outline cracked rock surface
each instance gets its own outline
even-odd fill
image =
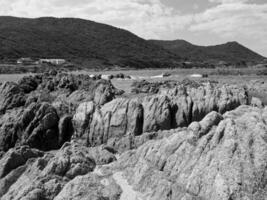
[[[150,83],[142,82],[135,85],[135,95],[124,95],[108,81],[83,75],[74,75],[54,72],[25,77],[17,83],[4,83],[0,85],[0,200],[153,200],[266,200],[267,194],[267,109],[260,97],[251,93],[252,87],[248,82],[247,88],[242,86],[207,82],[194,82],[187,80],[180,82]]]

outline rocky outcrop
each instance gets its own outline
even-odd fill
[[[0,161],[1,161],[0,170],[0,197],[2,197],[16,181],[21,175],[25,170],[26,168],[25,164],[28,160],[36,158],[43,156],[43,152],[39,151],[35,149],[30,149],[30,148],[26,146],[22,146],[14,149],[10,149],[4,156]]]
[[[17,147],[8,151],[0,161],[0,198],[4,200],[11,199],[17,200],[22,199],[32,199],[36,200],[43,199],[49,200],[58,199],[99,199],[103,198],[118,199],[122,191],[111,176],[101,176],[94,172],[96,165],[102,165],[107,164],[116,160],[115,156],[105,147],[88,148],[72,142],[73,143],[65,143],[59,151],[42,152],[35,149],[31,149],[27,146]]]
[[[23,113],[23,109],[14,109],[5,113],[4,115],[0,117],[0,151],[6,152],[9,149],[15,146],[18,137],[17,136],[17,126],[18,120]]]
[[[128,178],[128,182],[132,184],[136,190],[145,195],[147,199],[159,200],[170,199],[216,199],[220,200],[239,199],[252,199],[261,200],[265,198],[267,194],[267,187],[266,183],[267,179],[267,146],[266,135],[267,126],[266,122],[267,118],[267,110],[245,106],[241,106],[233,111],[227,112],[222,116],[216,112],[209,113],[201,122],[193,122],[187,129],[178,131],[168,136],[161,139],[149,141],[135,150],[124,153],[119,159],[117,163],[113,166],[115,170],[121,169]]]
[[[172,121],[170,100],[167,96],[163,96],[155,95],[157,96],[145,97],[142,102],[142,105],[144,109],[144,117],[143,132],[148,132],[160,130],[168,130],[172,128],[171,125],[172,127],[171,121]]]
[[[18,138],[23,144],[27,144],[34,148],[38,148],[44,150],[54,149],[58,148],[58,139],[59,135],[58,132],[58,125],[59,119],[56,110],[50,104],[46,103],[40,104],[33,104],[28,107],[24,112],[20,121],[17,128],[24,134],[20,135],[18,133]]]
[[[84,136],[86,130],[90,124],[92,119],[91,119],[94,112],[96,106],[94,102],[90,101],[91,102],[85,102],[80,104],[77,109],[75,114],[73,117],[73,123],[76,133],[75,133],[77,138],[78,137],[85,140],[87,139],[82,137]]]
[[[29,93],[37,89],[39,82],[40,84],[40,78],[39,80],[37,75],[37,77],[31,76],[26,76],[24,77],[18,81],[19,88],[20,87],[23,91],[25,93]]]
[[[59,148],[59,130],[66,129],[66,122],[59,127],[58,128],[59,118],[55,109],[50,104],[46,103],[34,103],[27,107],[24,111],[23,109],[15,110],[11,112],[7,113],[2,117],[0,121],[2,121],[0,131],[0,150],[6,151],[16,145],[26,144],[33,148],[37,148],[43,150],[47,150]],[[62,138],[66,139],[67,132],[61,133]]]
[[[142,134],[143,113],[143,109],[140,103],[134,100],[122,99],[120,98],[106,104],[102,108],[94,107],[93,102],[84,103],[80,105],[76,112],[73,119],[75,126],[75,134],[76,138],[83,138],[83,141],[90,146],[94,146],[103,144],[107,143],[108,139],[113,138],[120,138],[129,133],[136,135]]]
[[[17,147],[8,151],[1,160],[0,173],[0,179],[4,177],[13,170],[23,165],[31,158],[35,158],[43,156],[43,152],[40,151],[35,149],[32,149],[27,146],[20,146],[22,147]]]
[[[61,146],[66,142],[71,140],[71,138],[74,132],[74,129],[72,121],[72,116],[70,115],[64,115],[60,120],[58,124],[59,137],[58,138],[58,145]]]
[[[0,114],[3,114],[7,111],[5,110],[16,108],[24,105],[26,101],[26,98],[23,91],[19,86],[18,84],[10,82],[6,82],[1,85],[0,86]]]
[[[247,86],[249,93],[249,95],[251,99],[251,104],[254,106],[266,106],[267,104],[267,82],[263,80],[252,80],[248,82],[247,82],[246,86]]]
[[[189,87],[196,88],[200,87],[202,84],[200,83],[186,78],[181,81],[177,81],[171,80],[164,81],[150,82],[145,80],[139,81],[135,81],[131,86],[131,92],[134,93],[138,94],[142,93],[149,94],[154,94],[158,93],[161,89],[171,89],[176,87],[179,86]]]
[[[263,200],[267,194],[266,176],[267,164],[267,110],[243,105],[232,111],[221,114],[215,111],[210,112],[200,121],[192,122],[188,127],[133,135],[124,135],[121,131],[107,140],[109,144],[113,137],[128,141],[123,144],[129,144],[128,152],[126,147],[123,154],[119,156],[114,155],[118,151],[111,145],[103,145],[91,148],[81,145],[74,137],[71,142],[67,142],[57,151],[43,152],[26,146],[18,147],[9,150],[0,161],[0,200],[37,199],[55,200],[68,199],[124,199],[136,193],[138,198],[147,200],[198,199],[230,200],[247,199]],[[128,121],[124,121],[129,107],[136,108],[141,104],[131,104],[130,100],[124,99],[123,103],[119,99],[115,107],[110,101],[105,109],[110,108],[116,115],[115,119],[122,120],[124,125]],[[76,119],[85,119],[89,114],[93,119],[95,114],[88,109],[86,114],[76,115]],[[68,123],[70,117],[66,116],[60,124]],[[94,110],[105,110],[96,106]],[[114,134],[119,130],[115,125]],[[131,186],[131,191],[124,191]],[[119,146],[123,149],[123,145]]]
[[[64,100],[69,103],[73,103],[78,104],[82,102],[92,100],[97,104],[102,105],[109,101],[115,98],[115,95],[122,93],[112,85],[110,81],[104,80],[94,80],[87,75],[82,75],[62,74],[60,73],[54,76],[48,75],[42,76],[42,80],[38,87],[39,90],[46,90],[50,92],[55,93],[54,95],[59,96],[58,93],[60,91],[65,91],[60,93],[60,97],[55,99],[55,101]]]
[[[159,94],[171,96],[172,103],[173,107],[177,110],[174,123],[178,126],[187,126],[193,121],[200,121],[208,113],[212,111],[216,111],[222,114],[230,110],[234,109],[240,105],[244,105],[249,104],[249,98],[246,89],[243,87],[235,85],[217,85],[207,82],[198,87],[190,87],[178,86],[172,89],[161,89]]]
[[[100,106],[114,99],[116,95],[121,94],[121,91],[115,88],[110,81],[104,80],[94,80],[87,75],[76,75],[61,73],[54,71],[33,76],[24,77],[16,83],[7,82],[0,85],[0,151],[4,152],[17,145],[25,144],[31,147],[43,150],[48,150],[60,148],[66,141],[70,141],[73,133],[72,117],[77,107],[83,102],[92,101],[94,105]]]
[[[89,149],[90,154],[95,161],[97,165],[103,165],[111,163],[117,160],[115,154],[117,153],[113,148],[108,146],[103,146],[103,145],[101,146],[90,148]]]
[[[145,95],[138,94],[115,98],[120,93],[107,80],[95,80],[85,75],[71,75],[53,72],[46,74],[28,77],[21,80],[19,84],[9,83],[0,84],[1,106],[0,125],[0,200],[39,199],[37,200],[86,199],[122,199],[132,195],[145,200],[196,199],[233,200],[246,199],[263,200],[267,195],[267,139],[267,109],[262,106],[263,102],[250,94],[244,87],[203,82],[198,83],[187,80],[182,82],[146,83]],[[128,195],[126,190],[129,186],[131,190]],[[139,93],[143,89],[141,84]],[[249,103],[253,106],[244,106]]]
[[[21,163],[21,165],[2,177],[0,181],[0,196],[2,200],[13,199],[15,200],[20,199],[45,199],[50,200],[54,199],[64,186],[68,182],[77,176],[86,174],[94,170],[96,164],[94,160],[90,155],[88,149],[66,143],[57,153],[47,153],[45,156],[33,159],[29,159],[25,164]],[[27,150],[25,154],[17,153],[16,155],[18,162],[22,159],[26,159],[25,155],[32,155]],[[6,159],[4,155],[1,161],[1,170],[5,168],[6,170],[8,163],[3,161]]]
[[[60,193],[56,196],[54,200],[79,200],[84,199],[97,200],[102,199],[119,200],[120,198],[121,193],[121,189],[117,183],[111,178],[106,178],[100,177],[93,173],[91,173],[84,176],[79,176],[67,183]]]
[[[96,106],[93,102],[82,103],[78,109],[74,117],[75,127],[75,134],[76,138],[81,138],[88,146],[95,146],[105,144],[115,147],[116,150],[123,149],[129,149],[135,144],[132,144],[135,137],[147,132],[153,132],[161,130],[166,130],[175,129],[179,127],[185,127],[194,121],[199,121],[203,119],[205,115],[212,111],[216,111],[222,114],[241,105],[248,104],[248,97],[246,89],[238,86],[220,85],[216,85],[208,83],[193,87],[181,85],[171,89],[167,88],[161,88],[157,94],[130,98],[118,98],[100,107]],[[82,116],[80,120],[77,116]]]
[[[132,87],[131,92],[134,93],[138,94],[141,93],[152,93],[154,94],[158,92],[159,91],[159,87],[163,85],[164,84],[159,82],[153,83],[151,83],[145,80],[141,80],[143,81],[138,81],[132,82],[134,83],[130,86]]]
[[[18,107],[24,106],[25,104],[28,105],[33,102],[40,102],[57,103],[61,102],[69,105],[72,104],[75,110],[79,104],[86,101],[94,101],[97,105],[102,105],[114,99],[116,95],[120,95],[124,92],[117,89],[112,85],[110,81],[106,80],[96,80],[92,79],[89,75],[76,75],[63,73],[51,72],[32,76],[26,76],[19,80],[18,83],[6,82],[0,85],[0,114],[4,114],[6,110],[12,109]]]

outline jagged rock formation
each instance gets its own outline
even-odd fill
[[[0,85],[0,151],[5,152],[12,147],[24,144],[28,145],[33,148],[44,150],[58,149],[63,143],[70,140],[73,134],[72,115],[80,103],[87,101],[92,101],[97,105],[102,105],[115,98],[115,96],[123,92],[118,90],[112,85],[110,81],[104,80],[94,80],[85,75],[75,75],[60,73],[51,70],[50,72],[33,76],[27,76],[18,81],[18,83],[7,82]]]
[[[117,89],[112,85],[110,81],[99,79],[101,80],[94,80],[87,75],[75,75],[63,73],[56,73],[50,72],[48,73],[31,76],[24,77],[16,83],[10,82],[6,82],[0,85],[0,113],[4,114],[6,110],[8,110],[26,105],[27,106],[33,102],[46,102],[53,103],[56,105],[65,103],[68,107],[73,106],[75,110],[79,103],[86,101],[93,101],[97,104],[102,105],[111,100],[115,98],[115,95],[123,94],[123,91]]]
[[[13,170],[20,166],[24,165],[26,163],[28,159],[33,158],[39,157],[43,156],[43,152],[33,149],[32,149],[27,146],[22,146],[14,149],[10,149],[1,160],[0,177],[1,178],[5,177],[5,176]]]
[[[0,140],[0,200],[28,200],[103,199],[120,200],[132,195],[143,200],[172,200],[176,199],[191,200],[213,199],[218,200],[263,200],[267,195],[267,110],[260,100],[248,93],[247,89],[241,86],[191,82],[187,80],[180,83],[165,83],[157,85],[150,94],[115,98],[119,93],[108,80],[93,80],[85,76],[64,75],[54,72],[48,74],[24,78],[18,83],[5,83],[0,86],[1,90]],[[49,96],[42,96],[46,92]],[[124,191],[130,187],[131,191]],[[74,103],[67,107],[70,102]]]
[[[70,141],[72,136],[74,132],[74,129],[72,121],[72,116],[70,115],[64,115],[60,120],[58,124],[58,129],[59,133],[58,140],[58,145],[61,146],[67,141]]]
[[[43,156],[43,152],[25,147],[10,150],[0,161],[0,172],[1,176],[0,183],[0,196],[2,200],[13,199],[54,199],[57,195],[57,199],[64,199],[65,192],[74,191],[73,184],[78,183],[82,183],[75,189],[80,189],[73,193],[68,198],[76,196],[76,199],[80,199],[75,195],[79,195],[82,197],[80,190],[84,189],[87,195],[91,192],[95,190],[95,200],[100,191],[102,191],[104,197],[107,195],[112,195],[107,191],[111,191],[115,188],[117,188],[117,194],[115,190],[113,193],[118,195],[120,191],[118,186],[113,183],[108,186],[104,186],[100,183],[101,179],[92,174],[87,175],[88,178],[82,177],[78,177],[93,171],[96,165],[96,160],[98,164],[106,164],[112,161],[114,155],[109,154],[105,149],[99,148],[94,150],[74,144],[66,143],[59,151],[47,153]],[[89,191],[85,186],[91,187]],[[110,155],[109,159],[106,158]]]
[[[8,150],[8,149],[20,144],[26,144],[34,148],[38,148],[44,150],[55,149],[59,147],[58,142],[58,124],[59,118],[54,107],[47,103],[33,103],[23,111],[20,111],[19,114],[16,113],[11,116],[9,121],[4,121],[1,127],[0,131],[1,135],[0,140],[0,149],[4,151]],[[2,118],[6,118],[5,114]]]
[[[119,185],[111,178],[101,178],[97,175],[92,173],[90,173],[84,176],[79,176],[67,183],[60,193],[55,197],[55,200],[83,200],[81,199],[88,200],[86,199],[95,200],[102,199],[119,200],[120,198],[121,193],[121,189]]]
[[[119,200],[122,193],[127,196],[127,191],[121,191],[124,187],[118,178],[126,177],[129,183],[138,194],[140,199],[152,200],[193,199],[236,200],[245,199],[263,200],[267,194],[266,176],[267,162],[267,143],[266,139],[267,121],[267,110],[244,105],[222,115],[215,111],[211,112],[199,122],[193,122],[186,128],[178,128],[173,130],[142,134],[135,137],[135,147],[131,150],[125,152],[116,160],[115,155],[116,151],[109,146],[102,146],[90,148],[81,145],[74,140],[70,143],[65,143],[59,151],[44,152],[24,146],[9,150],[0,161],[0,195],[1,199],[45,199],[49,200],[56,199],[110,199]],[[118,177],[118,172],[122,172],[123,176]],[[95,167],[101,165],[104,167]]]
[[[166,89],[171,89],[176,87],[180,85],[182,85],[186,87],[192,87],[197,88],[201,86],[202,85],[201,82],[197,82],[186,78],[184,80],[180,81],[169,80],[165,81],[153,82],[145,81],[147,80],[137,81],[133,82],[131,86],[131,92],[137,94],[141,93],[150,94],[154,94],[158,93],[161,89],[165,88]]]
[[[1,85],[0,86],[0,114],[5,113],[6,110],[22,106],[25,104],[26,100],[25,96],[23,92],[22,88],[20,88],[18,84],[10,82],[6,82]]]
[[[45,91],[50,94],[50,98],[45,100],[50,102],[54,102],[63,101],[64,103],[71,104],[79,105],[79,103],[86,101],[92,100],[97,104],[102,105],[111,100],[114,99],[115,95],[122,93],[122,91],[117,90],[109,81],[100,79],[101,80],[94,80],[87,75],[75,75],[62,73],[58,73],[54,75],[49,74],[45,74],[42,76],[38,76],[32,77],[39,80],[39,84],[37,90],[37,94],[31,96],[35,96],[42,101],[42,93],[39,91]]]
[[[75,136],[82,139],[88,146],[95,146],[107,143],[117,149],[129,149],[131,145],[131,141],[133,137],[138,136],[146,132],[150,132],[162,130],[168,130],[187,126],[194,121],[200,121],[207,114],[212,111],[217,111],[222,114],[227,111],[235,108],[241,105],[248,104],[248,96],[245,88],[236,86],[222,85],[215,85],[208,83],[199,85],[198,87],[185,85],[179,85],[171,89],[167,88],[159,88],[157,94],[134,98],[118,98],[100,107],[96,106],[91,102],[81,104],[74,117],[74,123],[79,124],[75,129]]]
[[[135,189],[143,193],[146,200],[151,199],[155,200],[174,199],[216,199],[220,200],[239,199],[251,199],[262,200],[266,198],[267,194],[267,167],[267,143],[266,139],[267,135],[267,109],[254,108],[247,106],[242,106],[233,111],[225,113],[223,117],[217,112],[210,113],[200,122],[193,122],[187,129],[178,131],[168,136],[158,140],[152,140],[147,142],[136,150],[126,152],[118,161],[114,168],[120,168],[128,178],[128,182],[132,184]]]
[[[13,111],[7,112],[3,115],[0,118],[0,151],[6,152],[9,148],[16,146],[15,145],[17,137],[14,133],[16,132],[16,125],[20,116],[23,114],[23,110],[21,109],[14,109]]]

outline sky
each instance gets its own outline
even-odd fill
[[[111,25],[128,30],[141,37],[147,39],[159,39],[166,40],[183,39],[198,45],[212,45],[224,43],[230,41],[236,41],[267,57],[267,0],[41,0],[0,0],[0,15],[9,16],[28,17],[32,18],[45,16],[64,17],[73,17],[86,19]]]

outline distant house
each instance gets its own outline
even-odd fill
[[[27,65],[36,64],[35,60],[31,59],[33,58],[28,57],[26,58],[20,58],[17,60],[17,64],[22,64]]]
[[[39,59],[39,63],[47,63],[56,65],[60,65],[66,63],[66,60],[64,59]]]

